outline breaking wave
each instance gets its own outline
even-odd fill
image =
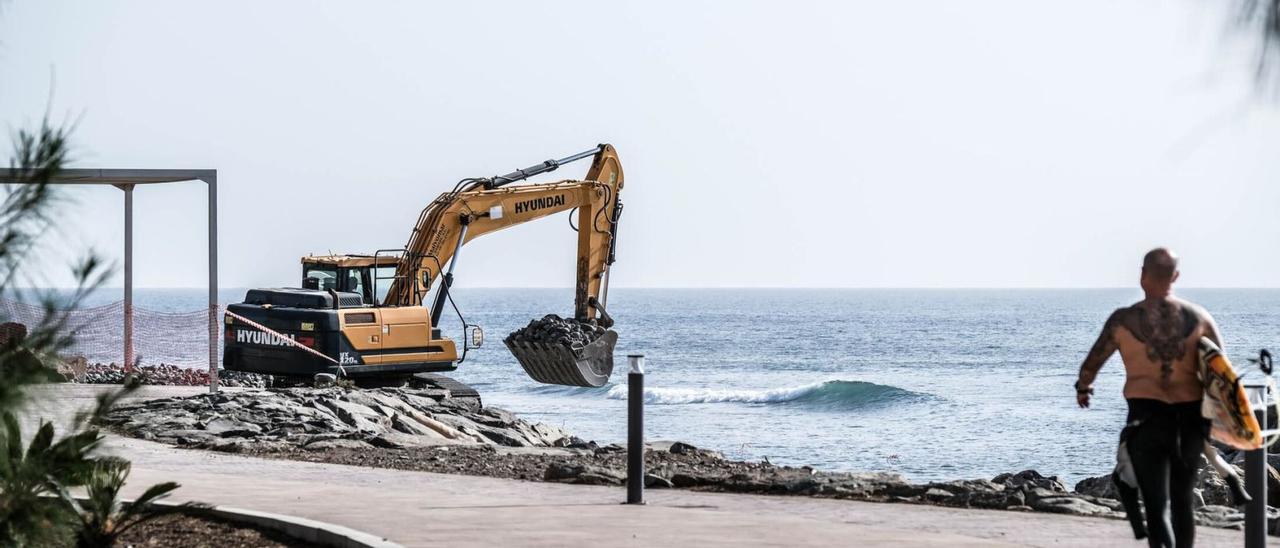
[[[927,395],[892,386],[860,381],[830,380],[801,386],[763,390],[735,390],[668,388],[646,388],[644,393],[646,403],[662,405],[724,403],[801,405],[830,409],[851,409],[917,400],[929,397]],[[627,399],[627,385],[614,385],[608,390],[607,397],[611,399]]]

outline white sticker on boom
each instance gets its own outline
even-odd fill
[[[501,205],[497,205],[489,208],[489,215],[491,219],[501,219],[503,216],[503,210]]]

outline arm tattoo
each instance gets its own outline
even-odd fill
[[[1081,365],[1079,375],[1081,387],[1090,385],[1105,362],[1118,349],[1114,336],[1115,328],[1122,322],[1123,309],[1113,312],[1104,325],[1101,333]]]

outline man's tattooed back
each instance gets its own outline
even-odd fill
[[[1108,328],[1113,329],[1122,326],[1136,339],[1144,345],[1148,359],[1161,365],[1161,382],[1168,383],[1173,370],[1174,363],[1185,357],[1189,347],[1186,340],[1198,331],[1201,321],[1200,314],[1187,303],[1171,298],[1153,302],[1141,302],[1128,307],[1116,310],[1108,321]]]

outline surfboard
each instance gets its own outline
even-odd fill
[[[1241,450],[1253,450],[1262,447],[1263,441],[1262,431],[1238,376],[1229,361],[1210,339],[1202,337],[1198,344],[1200,363],[1200,375],[1204,388],[1204,397],[1202,405],[1202,415],[1211,421],[1210,436],[1216,441]]]

